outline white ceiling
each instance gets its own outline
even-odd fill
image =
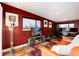
[[[35,14],[43,17],[53,21],[59,22],[63,21],[67,21],[72,20],[79,19],[79,2],[5,2],[5,3],[13,6],[24,10]]]

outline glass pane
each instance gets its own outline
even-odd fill
[[[35,20],[26,18],[23,18],[23,29],[31,29],[33,27],[34,29],[35,25]]]
[[[37,19],[37,27],[41,27],[41,21],[38,21]]]
[[[69,24],[69,28],[74,28],[74,24]]]
[[[59,24],[59,28],[64,28],[68,27],[68,24]]]
[[[67,32],[68,30],[69,32],[69,29],[68,24],[59,24],[59,28],[65,28]]]

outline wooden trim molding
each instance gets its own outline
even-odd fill
[[[24,47],[28,45],[27,42],[26,44],[18,45],[20,46],[15,46],[14,49],[16,49]],[[11,50],[9,49],[11,48],[7,48],[7,49],[2,50],[3,53]]]

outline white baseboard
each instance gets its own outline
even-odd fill
[[[26,44],[18,45],[20,46],[15,46],[14,49],[22,48],[23,47],[28,45],[27,42]],[[5,52],[10,51],[10,48],[9,48],[2,50],[2,52]]]

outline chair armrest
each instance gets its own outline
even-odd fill
[[[70,51],[70,48],[66,45],[56,45],[52,47],[51,51],[53,51],[59,54],[64,55],[69,55]]]

